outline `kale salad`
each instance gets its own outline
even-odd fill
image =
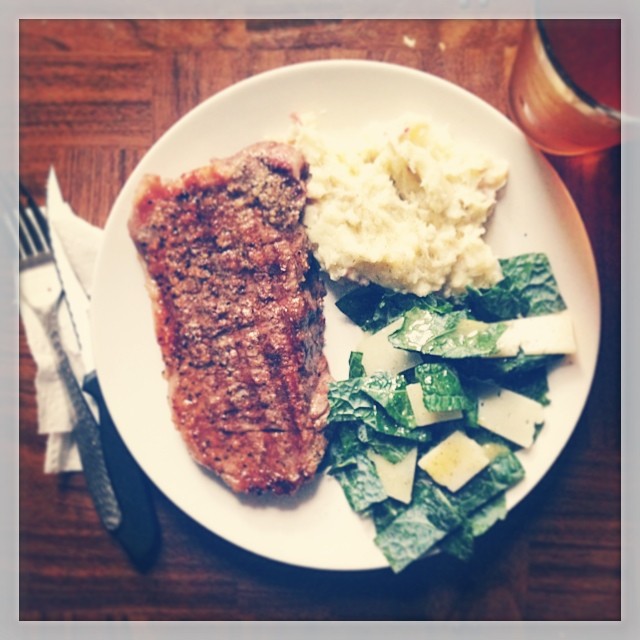
[[[548,371],[576,349],[571,320],[546,254],[530,253],[500,260],[503,278],[489,289],[468,288],[464,293],[449,298],[437,293],[422,297],[394,292],[373,284],[357,287],[338,300],[337,307],[365,331],[365,337],[349,357],[349,378],[330,383],[328,471],[339,483],[352,510],[375,523],[375,542],[394,572],[400,572],[417,559],[439,550],[465,560],[473,554],[474,540],[507,515],[506,492],[525,477],[517,452],[535,445],[536,436],[544,425],[544,408],[548,403]]]

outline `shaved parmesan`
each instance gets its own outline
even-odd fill
[[[354,350],[362,353],[362,365],[367,376],[379,371],[385,371],[394,375],[420,364],[422,360],[419,354],[393,347],[388,340],[389,335],[401,327],[403,322],[401,318],[375,333],[366,335]]]
[[[429,410],[424,406],[422,385],[419,383],[412,383],[407,385],[406,390],[413,412],[415,418],[416,426],[424,426],[450,420],[459,419],[462,417],[462,412],[458,410],[433,412]]]
[[[456,492],[491,462],[491,458],[485,449],[474,440],[465,435],[462,431],[456,431],[422,456],[418,462],[418,466],[429,474],[434,481],[452,491]]]
[[[576,345],[572,321],[568,310],[552,314],[540,316],[534,316],[505,321],[506,329],[497,342],[497,350],[493,355],[497,357],[507,357],[516,356],[521,351],[528,355],[571,354],[576,352]]]
[[[388,496],[407,504],[411,501],[413,482],[416,468],[417,452],[417,448],[413,448],[409,452],[401,461],[395,464],[389,461],[381,455],[369,450],[368,453],[369,458],[375,463],[376,470],[384,489]]]
[[[544,422],[543,405],[527,397],[505,389],[499,389],[479,398],[477,418],[478,424],[490,431],[524,448],[531,446],[534,440],[535,432],[535,425]]]

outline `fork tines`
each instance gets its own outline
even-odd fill
[[[19,247],[21,260],[38,256],[39,255],[48,255],[50,252],[50,243],[48,225],[46,218],[41,210],[29,192],[20,181],[19,220]]]

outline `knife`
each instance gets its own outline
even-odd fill
[[[56,268],[72,323],[82,365],[80,373],[74,372],[85,396],[86,401],[98,423],[99,440],[84,437],[83,432],[73,429],[86,475],[94,473],[91,462],[103,458],[107,473],[92,482],[102,484],[99,500],[110,502],[107,509],[99,508],[98,513],[110,513],[109,517],[101,517],[103,525],[119,542],[135,566],[142,571],[150,568],[156,559],[160,545],[160,529],[150,493],[148,481],[123,442],[112,420],[101,391],[93,360],[89,319],[90,298],[74,270],[53,224],[49,229]],[[50,220],[68,205],[63,199],[55,173],[52,166],[47,183],[47,215]]]

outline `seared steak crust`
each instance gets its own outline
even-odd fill
[[[289,146],[275,143],[260,143],[165,184],[159,177],[146,177],[137,197],[128,228],[145,266],[154,307],[157,338],[162,350],[173,418],[195,460],[215,472],[235,491],[289,493],[313,476],[327,446],[323,432],[328,407],[327,398],[328,366],[322,353],[324,324],[322,301],[325,292],[300,218],[306,199],[307,167],[300,153]]]

